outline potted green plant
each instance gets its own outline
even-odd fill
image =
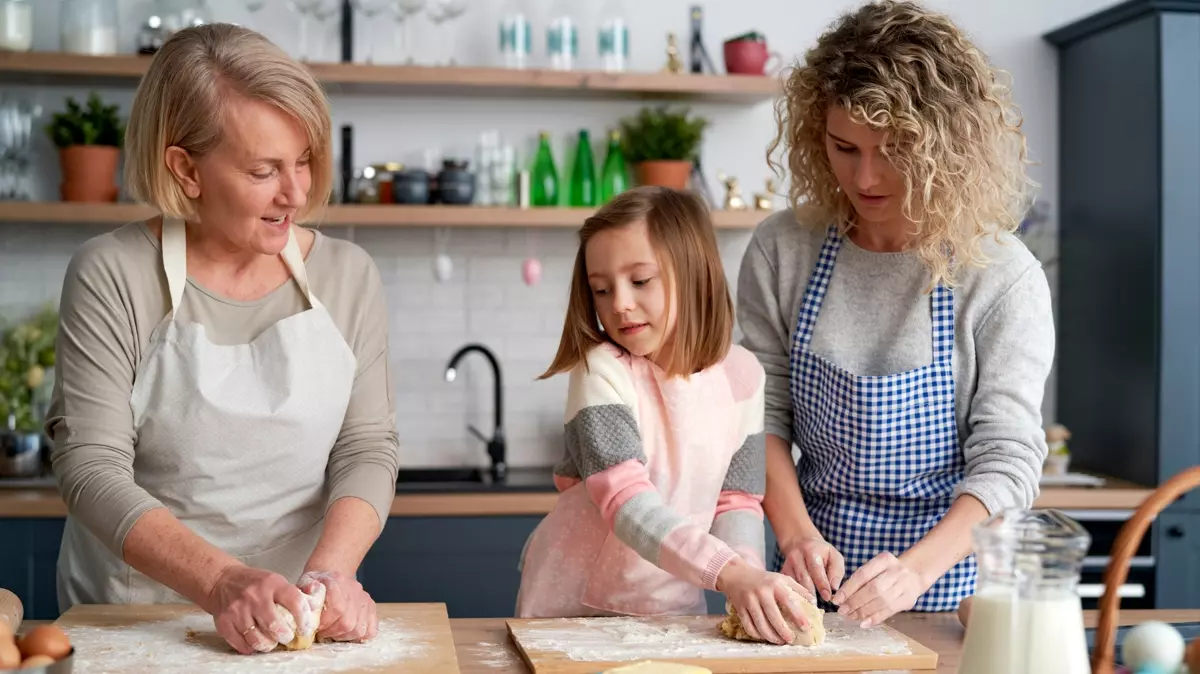
[[[692,165],[701,145],[708,122],[705,118],[690,116],[690,109],[685,107],[678,110],[663,106],[642,108],[636,116],[622,119],[620,123],[626,159],[633,165],[637,182],[642,185],[656,185],[683,189],[687,187]]]
[[[81,106],[73,97],[66,98],[66,110],[54,114],[46,130],[51,139],[59,150],[62,179],[60,190],[63,200],[79,202],[112,202],[117,200],[118,190],[116,180],[120,151],[124,140],[125,126],[117,113],[118,105],[105,105],[97,93],[92,92],[87,99],[86,107]]]
[[[41,468],[43,441],[43,410],[49,393],[50,379],[46,372],[54,367],[56,360],[55,343],[58,325],[58,313],[50,306],[36,315],[11,327],[0,336],[0,477],[29,477],[37,475]]]

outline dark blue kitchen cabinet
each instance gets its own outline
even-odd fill
[[[541,520],[542,516],[506,516],[502,517],[458,517],[390,518],[385,530],[367,555],[360,569],[359,580],[377,602],[445,602],[450,618],[510,617],[514,614],[520,579],[518,564],[525,542]],[[707,592],[709,613],[724,613],[725,598],[721,593]],[[768,530],[768,557],[773,545],[773,537]]]
[[[498,517],[393,517],[364,560],[359,573],[360,581],[376,602],[445,602],[450,618],[511,617],[514,613],[520,578],[517,566],[525,542],[541,520],[542,516],[505,516]]]
[[[55,573],[59,549],[65,520],[60,518],[44,519],[30,519],[0,518],[0,586],[15,593],[23,603],[25,619],[50,620],[58,618],[58,613]]]

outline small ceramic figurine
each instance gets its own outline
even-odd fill
[[[724,204],[725,210],[738,211],[747,209],[747,204],[742,196],[738,179],[735,177],[728,177],[721,171],[718,175],[718,179],[726,188],[726,194]]]
[[[763,211],[769,211],[773,210],[773,196],[775,192],[775,179],[772,177],[767,177],[764,193],[756,193],[754,196],[755,206],[756,210]]]
[[[1048,454],[1044,462],[1043,471],[1044,475],[1057,476],[1067,475],[1071,457],[1067,442],[1071,436],[1070,431],[1064,426],[1060,424],[1051,424],[1045,430],[1046,441],[1048,446]]]
[[[669,32],[667,36],[667,62],[664,68],[664,71],[675,74],[682,73],[684,69],[684,64],[680,56],[679,52],[677,36],[674,32]]]

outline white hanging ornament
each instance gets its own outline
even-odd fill
[[[453,265],[451,258],[446,252],[446,242],[450,233],[440,229],[435,231],[435,245],[437,252],[435,256],[433,267],[435,279],[439,282],[443,283],[447,281],[452,277]]]
[[[453,265],[451,258],[447,255],[443,253],[436,256],[434,263],[434,272],[436,280],[440,282],[446,282],[452,277]]]

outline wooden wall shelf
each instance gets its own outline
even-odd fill
[[[313,224],[318,226],[405,227],[497,227],[578,228],[594,209],[582,208],[517,208],[439,205],[331,205]],[[133,204],[101,204],[54,202],[0,201],[0,222],[39,224],[74,224],[119,225],[153,216],[151,208]],[[717,210],[712,213],[717,229],[752,229],[770,214],[762,211],[729,211]]]
[[[409,66],[334,63],[314,63],[309,66],[330,94],[349,93],[396,93],[483,96],[515,95],[564,98],[568,97],[682,100],[752,103],[772,100],[781,89],[779,78],[766,76],[673,74],[656,72],[607,73],[598,71],[517,70],[498,68]],[[0,52],[0,82],[28,84],[54,84],[84,86],[109,85],[134,85],[145,72],[151,57],[134,55],[92,56],[52,52]]]

